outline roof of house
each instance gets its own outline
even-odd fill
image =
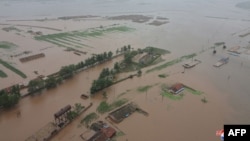
[[[170,89],[174,91],[177,91],[183,88],[185,86],[181,83],[177,83],[173,85],[173,87],[172,85]]]
[[[116,130],[115,129],[111,127],[106,127],[108,128],[103,128],[102,127],[101,132],[105,134],[105,136],[109,138],[113,137],[116,133]]]
[[[104,133],[101,132],[96,132],[92,137],[87,140],[88,141],[105,141],[109,138],[107,137],[106,136]]]

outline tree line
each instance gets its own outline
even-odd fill
[[[18,102],[20,98],[20,89],[19,85],[15,85],[7,89],[3,90],[0,91],[0,107],[7,108],[9,108],[13,106],[18,103]]]
[[[64,80],[67,79],[72,78],[75,73],[77,70],[86,68],[90,67],[99,63],[101,63],[110,59],[113,57],[113,54],[110,50],[109,52],[105,52],[100,54],[93,55],[92,57],[88,58],[84,61],[82,61],[76,64],[77,65],[73,64],[67,66],[63,66],[56,75],[49,76],[48,78],[44,79],[35,79],[30,81],[28,85],[28,91],[29,93],[33,93],[38,92],[45,88],[48,89],[54,88]]]
[[[77,70],[84,69],[91,67],[97,64],[102,63],[113,58],[113,54],[110,50],[109,52],[105,52],[100,54],[96,54],[76,64],[72,64],[67,66],[63,66],[58,72],[44,79],[40,78],[35,78],[37,79],[30,80],[28,86],[27,86],[29,94],[33,94],[37,92],[41,92],[44,89],[51,89],[57,87],[57,85],[63,82],[63,80],[71,78],[75,73]],[[14,85],[8,93],[5,89],[4,89],[0,91],[0,107],[8,108],[13,106],[18,103],[18,102],[21,97],[20,90],[20,86],[18,85]],[[104,87],[111,85],[112,81],[112,77],[114,77],[114,74],[119,72],[120,68],[119,63],[115,63],[114,65],[114,69],[111,70],[105,69],[101,75],[98,80],[94,80],[93,84],[94,84],[91,92],[93,93],[99,90]],[[131,46],[129,44],[128,46],[124,46],[117,50],[116,54],[121,54],[131,50]],[[106,76],[110,76],[110,77],[106,77]]]
[[[53,75],[49,76],[45,79],[39,78],[34,79],[29,81],[29,83],[27,87],[30,94],[34,94],[34,93],[42,91],[44,89],[49,89],[57,87],[57,85],[63,82],[63,80],[71,78],[77,70],[86,68],[90,67],[99,63],[102,63],[112,58],[113,54],[110,50],[109,52],[105,52],[100,54],[93,55],[92,57],[85,59],[87,60],[82,61],[77,64],[72,64],[67,66],[63,66],[58,72]],[[0,107],[7,108],[11,107],[18,103],[18,102],[21,97],[20,90],[20,86],[18,85],[14,85],[8,90],[4,89],[0,91]]]
[[[113,80],[115,73],[113,70],[109,70],[109,68],[104,68],[100,74],[97,80],[94,80],[90,89],[90,93],[93,94],[113,84]]]
[[[121,72],[122,70],[121,64],[120,64],[117,62],[116,62],[113,67],[112,69],[106,68],[103,69],[99,75],[98,79],[93,81],[90,89],[90,93],[93,95],[97,92],[101,90],[110,86],[116,82],[113,82],[114,79],[116,74]],[[133,63],[132,58],[139,53],[141,53],[140,51],[142,50],[138,49],[140,50],[131,51],[131,46],[129,45],[121,48],[121,52],[124,53],[124,60],[122,62],[126,64],[128,64]],[[140,76],[141,76],[141,70],[138,70],[137,75]],[[117,48],[117,52],[120,52],[119,48],[118,50]],[[132,78],[132,76],[129,77]]]

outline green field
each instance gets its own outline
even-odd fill
[[[169,76],[166,74],[159,74],[158,77],[163,78],[165,78]]]
[[[14,44],[6,41],[0,41],[0,48],[5,49],[10,49],[14,47],[16,47],[18,46]]]
[[[154,47],[149,46],[144,49],[143,50],[147,52],[150,52],[154,54],[160,54],[161,55],[168,54],[171,52],[167,50]]]
[[[8,63],[0,59],[0,64],[1,64],[12,71],[17,74],[23,78],[27,78],[27,76],[22,72],[16,68],[12,66]]]
[[[2,78],[6,78],[7,76],[7,74],[1,70],[0,71],[0,77]]]
[[[116,108],[121,106],[126,103],[127,103],[128,100],[126,99],[119,99],[121,100],[117,100],[110,104],[105,101],[102,101],[97,108],[97,111],[102,114],[110,111]]]
[[[87,125],[93,121],[94,120],[98,119],[100,117],[94,112],[93,112],[89,114],[84,117],[81,121],[82,124]]]
[[[161,70],[170,66],[174,65],[183,61],[184,60],[192,58],[196,56],[196,54],[194,53],[192,54],[183,56],[179,58],[172,60],[161,65],[155,67],[146,71],[146,73],[152,72],[157,70]]]
[[[145,92],[149,90],[149,89],[153,87],[153,85],[148,85],[144,86],[137,88],[137,91],[140,92]]]
[[[96,28],[90,29],[83,31],[76,31],[68,32],[53,34],[44,35],[40,36],[36,36],[35,39],[38,40],[46,41],[61,47],[72,48],[79,48],[86,47],[90,48],[91,47],[87,45],[80,42],[83,40],[87,38],[95,38],[103,36],[106,34],[110,33],[121,32],[127,32],[135,30],[126,26],[115,26],[117,27],[100,28]]]
[[[175,100],[181,100],[184,96],[184,94],[183,93],[177,94],[173,94],[167,91],[163,91],[161,94],[162,96],[167,97],[170,99]]]

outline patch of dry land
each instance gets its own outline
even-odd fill
[[[46,18],[30,20],[11,20],[1,21],[0,28],[0,90],[16,84],[26,85],[32,80],[44,82],[47,89],[39,86],[35,87],[38,91],[21,98],[13,108],[0,110],[0,140],[7,141],[25,140],[39,131],[49,123],[54,126],[61,126],[53,128],[51,141],[83,141],[82,134],[86,139],[86,133],[94,133],[90,125],[102,120],[116,130],[116,135],[111,137],[113,141],[158,141],[162,140],[181,141],[191,141],[200,140],[204,141],[219,140],[215,135],[216,130],[223,128],[223,124],[230,123],[249,123],[250,116],[248,111],[250,106],[248,101],[250,89],[248,85],[250,81],[249,75],[250,71],[249,55],[245,53],[235,56],[225,51],[235,45],[245,47],[245,52],[249,51],[249,36],[244,36],[244,41],[238,36],[232,36],[233,32],[241,35],[241,31],[249,26],[246,22],[239,20],[241,27],[235,25],[235,21],[228,20],[226,25],[224,19],[212,18],[206,18],[207,14],[202,13],[198,16],[194,16],[188,12],[175,10],[164,13],[138,14],[110,15],[106,17],[88,15],[84,16],[63,16],[59,18]],[[54,114],[65,106],[74,105],[71,112],[65,114],[63,120],[68,125],[64,127],[63,123],[55,124]],[[222,58],[230,56],[229,62],[218,69],[212,65]],[[184,62],[192,62],[199,59],[200,64],[188,69],[183,68]],[[175,94],[170,92],[180,89],[179,87],[174,88],[175,84],[181,84],[181,93]],[[120,119],[118,124],[107,117],[115,113],[115,118]],[[126,106],[119,114],[119,108],[132,102],[134,106]],[[84,107],[79,113],[76,102]],[[27,93],[27,89],[23,88],[21,96]],[[106,124],[101,124],[106,132]],[[209,16],[217,17],[210,12]],[[59,84],[52,85],[55,80]],[[63,71],[57,73],[63,67]],[[213,55],[213,50],[217,51]],[[245,106],[240,106],[242,102]],[[59,132],[54,132],[57,128]]]

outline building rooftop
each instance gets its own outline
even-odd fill
[[[174,92],[174,93],[178,93],[184,89],[184,85],[181,83],[177,83],[175,84],[172,86],[171,86],[170,90]]]
[[[104,135],[105,134],[106,137],[111,138],[116,134],[116,130],[115,129],[111,127],[106,127],[108,128],[102,128],[101,131]]]

